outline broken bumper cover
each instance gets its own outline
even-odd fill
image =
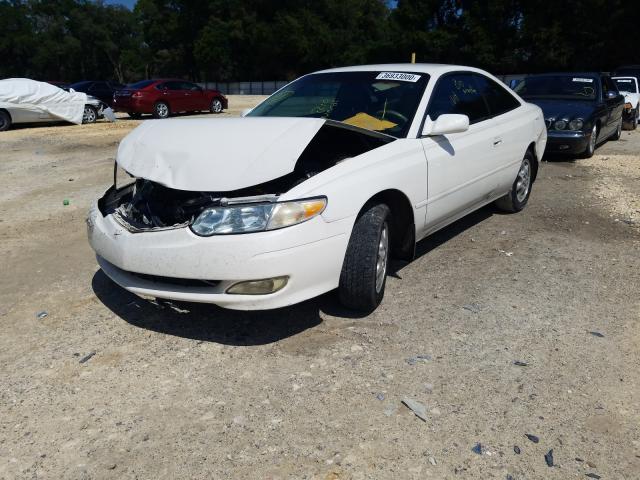
[[[355,218],[348,218],[333,222],[325,222],[321,216],[304,223],[279,230],[246,234],[199,237],[188,228],[138,233],[131,233],[114,220],[112,214],[104,217],[95,206],[87,219],[89,241],[97,255],[98,262],[105,274],[125,289],[139,295],[194,302],[212,303],[228,308],[242,310],[256,310],[278,308],[300,302],[331,290],[337,287],[351,227]],[[227,289],[236,282],[282,277],[289,277],[286,286],[274,293],[258,295],[227,294]]]

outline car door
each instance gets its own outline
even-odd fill
[[[493,139],[493,152],[488,186],[488,191],[502,192],[510,189],[522,162],[526,147],[531,136],[531,118],[523,112],[522,103],[506,87],[492,79],[480,73],[474,73],[473,76],[480,92],[486,100],[496,131],[496,135]]]
[[[610,88],[606,81],[604,76],[600,76],[600,83],[602,95],[602,100],[604,105],[606,118],[604,122],[600,122],[602,126],[600,138],[605,138],[609,136],[615,128],[614,109],[614,105],[615,103],[614,98],[609,98]]]
[[[421,138],[428,166],[428,192],[426,220],[428,230],[434,230],[467,211],[492,194],[487,178],[496,163],[494,143],[500,132],[496,131],[495,124],[491,119],[487,105],[478,88],[471,73],[467,72],[454,72],[440,77],[434,87],[427,109],[426,115],[434,122],[442,114],[463,114],[469,117],[470,125],[467,131],[453,134],[430,136]]]
[[[208,110],[209,107],[202,88],[195,84],[190,82],[184,82],[188,98],[188,106],[190,111]]]
[[[165,97],[169,104],[171,112],[180,112],[186,110],[186,106],[187,100],[185,96],[183,91],[182,82],[178,81],[169,81],[165,83],[166,88],[163,92],[163,97]]]
[[[624,108],[624,96],[619,91],[616,85],[613,81],[610,76],[604,76],[603,78],[609,92],[613,92],[610,95],[611,98],[607,98],[607,107],[610,112],[611,128],[612,134],[617,128],[621,121]]]

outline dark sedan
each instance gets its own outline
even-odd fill
[[[592,72],[590,73],[557,73],[528,76],[516,85],[514,90],[528,102],[536,104],[543,110],[548,132],[548,140],[545,153],[568,154],[590,158],[598,145],[609,139],[617,140],[621,136],[624,98],[619,92],[615,84],[608,75]]]
[[[69,85],[73,90],[86,93],[98,99],[109,106],[112,106],[114,92],[121,89],[126,88],[124,85],[117,82],[107,81],[82,81]]]

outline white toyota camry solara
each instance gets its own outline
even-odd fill
[[[142,123],[121,142],[117,153],[113,186],[92,206],[87,219],[89,240],[102,270],[116,283],[137,295],[214,304],[233,309],[271,309],[300,302],[337,288],[341,303],[350,308],[371,312],[382,301],[390,258],[412,259],[417,241],[490,202],[513,213],[526,206],[546,144],[546,130],[541,108],[523,101],[488,72],[469,67],[427,64],[393,64],[338,68],[305,75],[274,93],[242,118],[153,120]]]

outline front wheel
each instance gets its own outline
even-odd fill
[[[154,105],[153,114],[154,117],[160,119],[164,119],[169,117],[170,112],[168,104],[164,102],[159,102]]]
[[[520,211],[526,206],[531,192],[533,167],[535,159],[531,151],[527,151],[522,162],[516,178],[509,193],[495,201],[495,205],[501,210],[514,213]]]
[[[348,245],[340,277],[338,292],[341,303],[348,308],[368,312],[373,311],[380,303],[384,295],[390,248],[390,231],[389,226],[390,208],[384,204],[377,204],[370,206],[359,216],[354,225]]]
[[[210,108],[211,113],[221,113],[223,109],[222,103],[219,98],[214,98],[211,103]]]
[[[82,122],[84,124],[91,124],[96,122],[97,118],[97,113],[96,109],[92,106],[88,105],[85,105]]]
[[[12,123],[10,115],[5,111],[0,110],[0,131],[5,131],[9,129]]]
[[[593,157],[595,151],[597,140],[598,130],[597,125],[594,125],[591,131],[591,134],[589,138],[589,141],[585,150],[581,156],[586,159]]]

